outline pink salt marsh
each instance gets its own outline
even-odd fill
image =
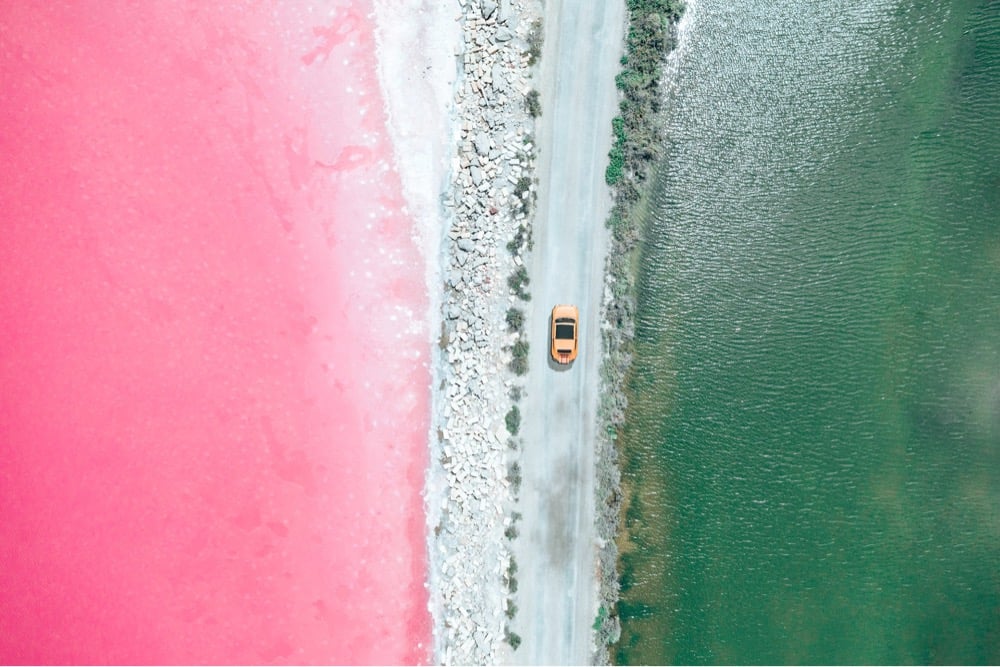
[[[0,4],[0,638],[0,663],[411,663],[430,659],[422,488],[425,468],[429,378],[424,261],[412,238],[414,222],[405,214],[378,87],[370,2],[309,0],[295,3],[104,2]]]

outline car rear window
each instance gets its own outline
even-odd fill
[[[573,339],[574,335],[574,326],[566,324],[556,324],[556,339]]]

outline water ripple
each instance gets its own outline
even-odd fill
[[[1000,605],[1000,342],[1000,13],[1000,5],[982,0],[916,7],[893,1],[759,4],[700,0],[667,99],[667,160],[646,237],[628,430],[625,437],[625,477],[635,494],[626,519],[634,549],[624,557],[622,662],[996,662],[1000,650],[989,620]]]

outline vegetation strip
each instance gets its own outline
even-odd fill
[[[623,501],[616,443],[624,423],[627,404],[625,387],[632,362],[636,295],[634,271],[644,219],[644,199],[661,155],[664,137],[659,117],[661,105],[661,79],[666,57],[676,47],[676,27],[684,8],[682,0],[628,0],[629,26],[621,71],[615,80],[621,94],[620,113],[612,122],[614,141],[605,175],[606,181],[612,190],[614,204],[607,223],[612,235],[605,271],[605,293],[603,333],[604,356],[601,373],[603,387],[599,417],[602,428],[598,429],[596,489],[597,532],[601,547],[599,551],[599,608],[593,627],[595,634],[595,664],[607,664],[609,660],[608,646],[619,639],[621,630],[617,607],[620,588],[617,565],[618,551],[616,543]]]

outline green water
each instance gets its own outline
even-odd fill
[[[665,107],[669,141],[643,249],[636,357],[624,447],[623,475],[630,495],[622,569],[622,638],[614,654],[618,663],[1000,663],[1000,1],[988,0],[945,2],[696,0],[672,69]]]

